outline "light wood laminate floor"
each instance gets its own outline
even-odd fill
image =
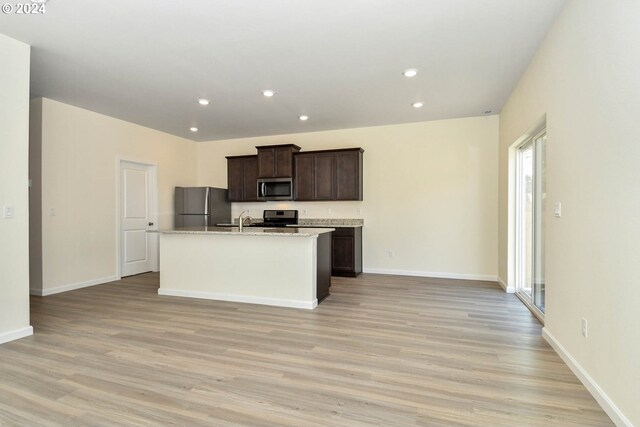
[[[146,274],[111,283],[32,300],[32,322],[36,335],[0,346],[0,425],[36,426],[41,425],[88,426],[128,425],[293,426],[610,426],[611,421],[552,349],[540,338],[541,326],[515,296],[504,293],[495,283],[374,275],[333,280],[332,295],[314,311],[157,296],[158,275]]]

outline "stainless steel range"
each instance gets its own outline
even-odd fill
[[[245,226],[260,227],[285,227],[289,225],[296,225],[298,221],[298,210],[263,210],[263,222],[261,223],[248,224]]]

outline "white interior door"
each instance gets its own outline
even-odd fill
[[[152,271],[154,267],[155,250],[152,246],[153,240],[147,231],[154,228],[154,214],[152,210],[153,202],[153,166],[126,162],[121,162],[121,249],[121,277]]]

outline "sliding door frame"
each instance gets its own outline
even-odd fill
[[[546,133],[546,126],[541,126],[537,131],[522,139],[513,146],[515,152],[513,174],[514,191],[512,192],[513,200],[513,234],[513,273],[515,292],[517,296],[544,325],[544,313],[538,306],[537,298],[541,298],[541,292],[537,287],[544,286],[544,213],[545,194],[544,181],[545,177],[544,164]],[[526,191],[522,177],[523,169],[523,150],[532,149],[532,160],[531,202],[530,235],[530,246],[528,252],[524,247],[523,241],[526,231],[526,225],[523,216],[523,204]],[[530,278],[530,294],[525,291],[524,282],[526,281],[525,264],[527,256],[531,265]]]

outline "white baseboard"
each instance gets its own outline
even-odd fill
[[[113,276],[109,276],[71,284],[59,286],[52,288],[44,289],[40,289],[30,288],[30,295],[42,296],[46,296],[74,290],[93,286],[115,281],[120,279],[118,276],[114,275]]]
[[[0,333],[0,344],[6,343],[12,341],[29,336],[33,335],[33,329],[32,325],[27,327],[3,333]]]
[[[504,290],[507,293],[515,293],[515,287],[510,287],[499,277],[498,276],[497,280],[500,285]]]
[[[314,309],[318,304],[317,299],[310,301],[280,299],[261,297],[253,297],[241,295],[226,294],[209,292],[193,291],[188,291],[172,289],[165,289],[161,288],[157,291],[159,295],[215,300],[256,304],[305,309]]]
[[[542,336],[562,359],[588,390],[614,423],[617,427],[633,427],[631,421],[627,418],[587,372],[555,338],[546,328],[542,328]]]
[[[410,276],[423,277],[440,278],[453,279],[470,280],[493,281],[497,281],[497,276],[468,274],[463,274],[439,272],[430,272],[422,271],[402,270],[388,269],[366,268],[362,270],[365,273],[380,274],[393,275]]]

